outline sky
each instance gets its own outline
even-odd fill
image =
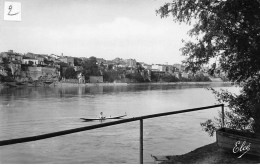
[[[151,64],[170,64],[179,63],[186,58],[181,55],[180,48],[183,46],[182,39],[188,40],[187,32],[191,27],[185,24],[175,23],[171,17],[161,19],[160,16],[157,16],[155,11],[166,2],[170,2],[172,0],[74,0],[7,0],[10,2],[21,2],[21,21],[6,21],[3,16],[4,4],[5,0],[0,0],[0,53],[11,49],[18,53],[25,53],[30,52],[40,54],[51,54],[62,55],[77,57],[89,57],[94,56],[98,58],[103,58],[107,60],[111,60],[118,57],[125,59],[133,58],[139,62],[143,62]]]

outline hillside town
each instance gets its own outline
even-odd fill
[[[205,67],[195,73],[190,70],[185,66],[181,64],[147,64],[144,62],[139,62],[134,59],[128,59],[116,58],[112,60],[106,60],[102,58],[90,57],[89,58],[83,57],[72,57],[72,56],[49,54],[51,55],[43,54],[27,53],[25,54],[17,53],[10,49],[9,51],[0,53],[0,83],[13,83],[17,84],[34,83],[51,83],[56,82],[79,83],[128,83],[151,82],[192,82],[211,81],[217,78],[221,80],[225,80],[225,73],[218,68],[216,68],[216,64],[213,64],[213,67]]]

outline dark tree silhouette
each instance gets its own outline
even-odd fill
[[[182,54],[188,58],[185,61],[189,68],[196,72],[203,64],[207,64],[211,58],[218,59],[221,69],[225,71],[229,80],[233,81],[237,85],[242,87],[242,90],[238,96],[225,91],[219,92],[213,91],[221,102],[227,103],[229,110],[227,113],[227,126],[234,129],[249,130],[253,132],[260,133],[260,112],[259,108],[260,102],[260,31],[260,0],[229,0],[225,1],[217,0],[205,0],[201,1],[193,0],[175,0],[170,3],[167,3],[159,8],[157,12],[162,18],[172,16],[175,22],[182,22],[190,24],[194,24],[189,34],[197,38],[197,42],[185,42],[185,45],[182,49]],[[211,122],[204,125],[206,129],[213,126]]]
[[[66,79],[76,79],[77,78],[77,74],[73,67],[69,67],[65,70],[64,75]]]
[[[83,72],[83,74],[87,80],[89,77],[90,76],[100,76],[101,74],[100,75],[100,70],[97,64],[97,62],[96,57],[90,57],[90,58],[82,62]]]

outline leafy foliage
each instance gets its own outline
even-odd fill
[[[164,75],[161,79],[166,82],[178,82],[179,80],[179,79],[172,75]]]
[[[225,110],[225,116],[224,114],[225,123],[225,127],[244,131],[248,131],[252,132],[257,131],[255,122],[253,118],[255,113],[254,110],[253,105],[249,103],[251,102],[248,100],[244,98],[248,97],[242,94],[238,95],[236,95],[231,93],[225,90],[217,91],[213,88],[209,88],[215,95],[220,104],[221,103],[225,104],[228,109]],[[215,121],[209,120],[204,123],[200,124],[204,127],[203,129],[207,132],[208,132],[211,137],[212,135],[216,129],[211,127],[218,127],[222,124],[221,119],[215,117]],[[219,113],[219,117],[221,118],[223,114]]]
[[[34,62],[33,61],[29,61],[28,65],[29,63],[29,66],[33,66],[34,64]]]
[[[211,82],[210,78],[206,76],[205,76],[202,74],[197,74],[188,78],[181,77],[179,80],[182,82]]]
[[[0,73],[0,82],[13,82],[14,80],[14,78],[12,74],[11,70],[8,66],[4,66],[5,68],[4,69],[7,75],[8,76],[2,76]]]
[[[145,82],[145,80],[141,74],[139,73],[129,73],[131,74],[126,74],[126,78],[128,78],[134,81],[135,82]]]
[[[103,75],[103,80],[106,82],[113,82],[118,79],[119,79],[119,75],[117,71],[113,70],[108,70],[110,71],[105,71]]]
[[[207,120],[206,122],[202,123],[201,124],[202,127],[205,127],[203,128],[204,130],[205,131],[210,135],[208,136],[213,136],[213,135],[217,128],[216,127],[211,119]]]
[[[194,27],[188,32],[192,36],[196,36],[198,40],[195,42],[186,42],[185,46],[182,49],[182,54],[188,57],[185,63],[187,63],[191,69],[196,70],[200,68],[202,64],[207,64],[210,58],[218,57],[220,60],[220,64],[223,69],[228,72],[228,77],[234,81],[240,82],[257,74],[260,69],[260,59],[259,55],[260,35],[259,33],[260,29],[260,0],[229,0],[227,1],[211,0],[198,1],[194,0],[175,0],[171,3],[168,3],[161,7],[157,12],[162,17],[167,17],[171,13],[175,21],[189,23],[195,22]]]
[[[74,65],[77,66],[81,66],[82,62],[82,59],[75,57],[74,60]]]
[[[83,72],[83,74],[87,80],[89,77],[90,76],[98,76],[102,75],[100,73],[99,66],[98,68],[96,57],[90,57],[89,59],[82,62]]]
[[[3,57],[2,60],[3,60],[3,64],[6,66],[9,62],[9,59],[5,57]]]
[[[77,74],[73,67],[68,67],[65,71],[64,75],[66,79],[76,79],[77,78]]]
[[[43,62],[47,65],[50,65],[55,63],[51,60],[49,60],[45,58]],[[66,64],[65,62],[64,64]],[[63,63],[63,62],[62,61],[62,63]]]
[[[228,121],[227,126],[234,129],[247,130],[260,133],[260,94],[259,96],[260,88],[260,22],[260,0],[229,0],[225,1],[217,0],[205,0],[201,1],[193,0],[174,0],[170,3],[167,3],[158,9],[157,12],[162,18],[167,17],[171,14],[175,22],[181,22],[193,24],[193,28],[189,31],[189,35],[197,37],[195,42],[187,41],[182,49],[182,54],[188,58],[184,61],[192,71],[197,71],[203,64],[207,64],[210,59],[217,59],[222,70],[226,72],[229,80],[243,88],[238,96],[225,91],[218,92],[213,90],[219,102],[227,103],[229,110],[226,114]],[[207,122],[201,126],[207,127],[206,131],[210,132],[215,130],[212,120]]]

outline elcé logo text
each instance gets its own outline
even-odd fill
[[[245,141],[242,143],[241,141],[237,141],[235,144],[234,148],[233,149],[233,153],[243,153],[237,158],[240,158],[251,149],[250,148],[251,143],[246,144],[246,141]]]

